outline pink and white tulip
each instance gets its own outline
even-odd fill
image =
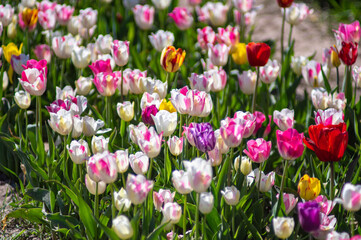
[[[113,42],[113,40],[112,36],[108,34],[103,36],[101,33],[97,38],[95,43],[96,45],[97,50],[102,54],[109,54],[111,51],[111,46]]]
[[[139,94],[143,93],[140,83],[140,78],[145,77],[147,77],[147,71],[143,71],[143,72],[137,69],[132,70],[130,69],[125,69],[123,72],[123,85],[128,83],[129,88],[131,93],[135,94]]]
[[[185,30],[191,27],[193,23],[193,19],[191,11],[190,11],[186,8],[180,7],[176,7],[172,12],[168,14],[174,21],[177,27],[181,30]]]
[[[207,26],[202,29],[197,29],[197,33],[198,33],[197,37],[198,43],[202,50],[208,50],[208,44],[214,45],[216,39],[216,35],[212,28],[209,26]]]
[[[140,148],[149,158],[153,158],[159,155],[161,149],[162,141],[162,133],[158,135],[152,126],[150,128],[146,130],[144,134],[140,136],[138,140],[138,144]]]
[[[129,42],[127,41],[123,41],[115,40],[111,43],[110,47],[110,51],[114,60],[116,64],[116,65],[121,67],[126,65],[128,63],[129,59]]]
[[[39,11],[38,14],[38,20],[40,25],[41,25],[43,29],[48,30],[52,30],[55,28],[56,20],[56,13],[52,10],[48,9],[50,10],[44,11]]]
[[[175,192],[172,193],[170,190],[164,189],[159,189],[159,191],[157,192],[153,192],[153,201],[155,208],[157,211],[161,211],[161,210],[163,206],[164,205],[168,203],[172,203],[175,195]]]
[[[40,60],[39,62],[35,60],[29,60],[24,68],[25,69],[21,74],[21,78],[19,78],[19,80],[22,86],[26,91],[32,95],[39,96],[43,95],[46,89],[47,81],[47,61],[45,60]]]
[[[141,5],[137,4],[132,10],[134,14],[135,21],[138,27],[143,30],[148,30],[152,28],[154,20],[154,7],[150,7],[149,5]]]
[[[170,138],[169,139],[167,142],[169,149],[172,155],[177,156],[178,156],[182,153],[183,149],[183,137],[179,138],[176,136],[174,136]]]
[[[164,83],[160,80],[154,79],[150,77],[142,77],[138,80],[140,80],[140,88],[143,92],[147,92],[151,94],[156,93],[159,95],[160,99],[162,99],[166,98],[168,86],[168,82],[164,82]]]
[[[329,215],[334,207],[336,203],[337,202],[331,201],[333,200],[328,200],[326,196],[322,195],[320,195],[314,200],[317,202],[321,205],[321,212],[326,215]]]
[[[168,137],[173,134],[177,126],[177,112],[175,112],[171,113],[165,110],[161,110],[154,116],[155,115],[151,115],[158,133],[159,134],[163,133],[164,138],[165,137]]]
[[[296,198],[293,194],[283,193],[283,200],[285,207],[285,212],[287,216],[293,209],[294,209],[298,202],[298,198]],[[277,198],[279,198],[279,194],[277,194]]]
[[[87,29],[87,31],[96,25],[97,20],[98,12],[97,10],[93,10],[92,8],[88,8],[80,10],[79,15],[79,19],[82,26],[83,27]]]
[[[104,136],[93,136],[92,139],[91,143],[91,147],[93,154],[102,153],[108,151],[108,148],[109,138],[105,138]]]
[[[270,191],[274,184],[275,178],[275,172],[270,172],[266,176],[262,170],[260,175],[260,169],[255,169],[253,172],[253,176],[251,176],[251,174],[246,177],[250,178],[254,178],[256,186],[259,190],[261,192],[266,192]],[[259,179],[261,179],[261,181],[259,184]]]
[[[176,170],[172,172],[172,182],[175,189],[181,194],[187,194],[193,191],[193,189],[190,184],[190,176],[189,178],[190,172],[181,170]]]
[[[228,26],[225,28],[218,28],[218,32],[216,36],[218,44],[225,44],[230,47],[231,47],[231,50],[239,41],[240,35],[238,30],[236,27]]]
[[[200,91],[210,92],[211,88],[211,87],[213,84],[213,78],[211,78],[211,76],[207,74],[201,74],[199,75],[195,73],[193,73],[192,72],[191,77],[188,78],[190,82],[191,89],[196,89]]]
[[[341,194],[341,198],[339,198],[335,199],[336,202],[342,204],[344,208],[348,211],[350,211],[355,212],[360,210],[361,208],[361,185],[354,185],[350,183],[346,183],[343,187]]]
[[[257,123],[257,118],[254,114],[247,112],[238,111],[234,114],[234,118],[237,118],[241,120],[241,124],[243,127],[243,135],[242,133],[243,138],[247,138],[251,136],[255,131],[255,130]]]
[[[199,193],[206,192],[211,183],[213,174],[212,171],[212,167],[210,162],[205,160],[201,158],[197,158],[192,161],[183,161],[184,166],[186,170],[189,174],[188,176],[189,178],[189,182],[194,191],[198,192]]]
[[[181,217],[182,213],[182,209],[180,205],[174,202],[167,202],[169,203],[165,203],[163,208],[162,209],[163,216],[162,223],[162,224],[168,222],[169,222],[165,227],[166,230],[170,230],[172,228],[173,224],[177,224],[179,221]]]
[[[233,4],[236,8],[244,13],[248,12],[252,9],[254,2],[254,0],[232,0]]]
[[[119,173],[124,173],[128,170],[129,166],[129,162],[128,149],[124,150],[119,150],[114,153],[115,155],[117,167]]]
[[[42,45],[37,45],[34,50],[35,55],[38,60],[46,60],[49,64],[51,61],[51,50],[50,46],[45,44],[40,44]]]
[[[302,3],[293,3],[289,8],[285,8],[281,10],[284,11],[286,11],[286,20],[289,24],[294,26],[299,24],[303,21],[310,15],[313,13],[313,9],[310,9],[306,4]]]
[[[117,166],[114,154],[107,152],[109,151],[105,151],[101,153],[98,153],[89,158],[88,162],[87,163],[87,171],[89,175],[89,176],[92,180],[97,182],[102,181],[108,184],[112,183],[116,181],[118,176],[117,167]]]
[[[132,169],[135,173],[135,174],[139,175],[137,174],[146,175],[144,174],[148,171],[149,165],[149,159],[147,155],[146,155],[142,152],[138,152],[134,154],[130,154],[129,158],[129,162]]]
[[[148,36],[150,41],[152,45],[158,52],[162,52],[164,48],[173,45],[175,38],[174,39],[174,34],[171,32],[162,30],[158,30],[155,34],[153,32],[152,34]]]
[[[243,71],[242,74],[239,74],[238,72],[238,80],[241,91],[245,94],[249,95],[254,94],[256,88],[257,74],[251,70],[247,70],[249,71]]]
[[[319,110],[316,112],[314,112],[315,118],[315,122],[318,126],[318,124],[322,124],[326,126],[329,125],[337,125],[340,123],[344,122],[344,115],[342,110],[338,110],[333,108],[328,108],[330,109],[323,110]]]
[[[76,164],[80,164],[85,162],[90,155],[90,150],[87,142],[82,139],[78,141],[74,140],[67,146],[67,147],[71,160]]]
[[[202,22],[210,23],[213,27],[221,26],[225,24],[227,20],[227,13],[229,9],[229,5],[225,5],[220,2],[208,2],[200,8],[197,8],[198,20]]]
[[[302,68],[302,74],[305,81],[308,85],[315,88],[321,86],[323,83],[323,78],[321,70],[321,66],[322,67],[320,63],[313,60],[309,61],[308,61],[306,65]],[[325,74],[326,73],[326,69],[324,69]]]
[[[268,84],[269,84],[275,81],[277,78],[279,74],[280,70],[280,66],[277,60],[273,60],[273,61],[270,59],[265,66],[261,67],[260,68],[260,78],[263,83]]]
[[[134,205],[138,205],[143,203],[146,199],[148,194],[153,187],[154,184],[153,181],[148,180],[142,175],[138,175],[128,174],[128,176],[126,184],[126,189],[128,196],[130,200]]]
[[[49,126],[56,132],[59,134],[64,136],[69,134],[71,131],[73,127],[73,117],[70,111],[66,111],[65,109],[60,109],[58,112],[54,113],[55,112],[50,112],[50,118],[48,121]]]
[[[221,121],[220,134],[223,140],[227,146],[233,148],[233,147],[237,147],[241,144],[243,136],[244,128],[243,123],[242,125],[241,119],[237,118],[231,118],[227,117],[226,119]]]
[[[93,80],[93,82],[97,89],[99,93],[103,96],[113,96],[119,84],[120,80],[118,74],[114,73],[116,72],[112,73],[100,72],[102,73],[98,73]]]
[[[335,30],[335,35],[336,39],[339,44],[337,45],[341,45],[341,42],[347,42],[345,43],[354,42],[359,43],[361,36],[361,32],[359,20],[354,22],[350,24],[346,24],[340,23],[339,26],[338,30]]]
[[[225,187],[225,190],[220,192],[222,194],[224,198],[226,203],[229,205],[233,206],[237,205],[240,199],[240,191],[234,186],[230,186],[232,187]]]
[[[5,27],[9,25],[12,21],[14,14],[14,8],[12,8],[12,6],[8,4],[4,5],[0,5],[0,21],[3,25]]]
[[[150,94],[148,92],[144,92],[143,97],[142,95],[140,106],[142,110],[144,110],[148,107],[155,105],[158,110],[159,107],[161,102],[161,98],[160,98],[158,93],[154,93]],[[150,115],[149,117],[151,117]]]
[[[208,44],[208,56],[212,63],[217,66],[223,66],[227,64],[230,47],[225,44],[217,44],[213,46],[213,45]]]
[[[75,46],[78,45],[76,39],[70,34],[60,37],[53,37],[52,40],[52,48],[56,56],[62,59],[66,59],[71,57],[71,54]]]
[[[243,150],[244,153],[253,161],[257,163],[262,163],[268,159],[269,157],[272,145],[271,141],[268,141],[268,142],[261,138],[259,138],[255,140],[250,140],[247,142],[247,146],[248,150]]]
[[[63,4],[64,5],[57,4],[55,8],[56,18],[58,23],[63,26],[66,26],[68,22],[72,16],[74,11],[74,8],[70,6]]]
[[[273,120],[275,124],[279,127],[281,131],[284,131],[290,128],[293,128],[294,120],[294,110],[292,110],[285,108],[280,111],[276,110],[273,113]]]

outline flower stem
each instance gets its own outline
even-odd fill
[[[122,175],[123,186],[125,190],[126,188],[126,183],[124,173],[120,174]]]
[[[30,57],[30,45],[29,32],[30,31],[26,30],[26,34],[27,44],[27,49],[26,49],[28,54],[29,54]]]
[[[291,45],[292,39],[293,25],[290,25],[290,29],[289,33],[288,44],[289,48]]]
[[[121,73],[120,86],[120,92],[121,100],[123,103],[123,69],[124,69],[122,65],[121,69]]]
[[[183,237],[187,236],[186,235],[186,215],[187,211],[186,213],[187,205],[187,196],[185,193],[183,196],[184,200],[183,215]]]
[[[207,236],[206,235],[206,214],[204,214],[202,225],[202,236]],[[205,239],[204,237],[202,238]]]
[[[150,164],[147,176],[147,179],[151,179],[153,164],[154,161],[153,158],[150,158]]]
[[[354,236],[354,212],[350,211],[350,218],[349,218],[351,229],[351,237]]]
[[[20,141],[19,146],[20,144],[20,149],[22,149],[22,126],[21,121],[22,123],[21,119],[20,119],[23,114],[23,110],[21,109],[18,115],[17,121],[18,120],[19,136]]]
[[[60,78],[61,76],[60,83],[60,88],[63,88],[63,81],[65,69],[65,66],[66,60],[62,60],[62,64],[61,73]]]
[[[288,166],[288,160],[285,160],[285,165],[282,178],[281,183],[279,196],[276,210],[274,218],[275,217],[279,216],[278,215],[278,213],[280,209],[280,207],[283,201],[283,192],[284,184],[286,176],[286,174]]]
[[[25,148],[27,151],[28,145],[28,120],[27,111],[23,111],[25,112],[23,113],[25,116],[25,127],[26,125],[25,132]]]
[[[259,81],[259,67],[255,68],[257,69],[257,78],[256,82],[255,89],[253,96],[252,103],[252,113],[256,112],[255,111],[255,109],[257,94],[257,89]]]
[[[196,193],[196,208],[195,223],[196,228],[195,231],[195,239],[199,239],[199,210],[200,194],[198,193]]]
[[[337,81],[337,93],[339,93],[339,67],[336,67]]]
[[[98,182],[96,182],[96,191],[95,195],[94,208],[94,214],[96,219],[99,219],[99,202],[98,187]],[[96,227],[95,232],[95,239],[97,240],[98,238],[98,227]]]
[[[170,89],[175,89],[177,86],[177,81],[179,73],[179,72],[178,70],[175,74],[175,76],[172,83],[172,88]]]
[[[42,136],[41,133],[41,96],[36,96],[36,139],[37,143],[39,142],[39,138]]]
[[[235,208],[237,207],[233,206],[232,207],[232,232],[234,237],[236,232],[235,225]]]
[[[286,14],[286,10],[284,7],[283,12],[282,26],[281,35],[281,66],[283,66],[284,56],[284,30],[285,22]]]
[[[330,198],[333,202],[334,198],[334,189],[333,191],[334,187],[334,163],[332,162],[330,162],[331,177],[330,188]]]
[[[106,122],[108,127],[111,127],[111,96],[107,96],[106,99]]]
[[[112,215],[112,219],[116,218],[115,217],[115,206],[114,202],[115,204],[114,195],[114,183],[112,183],[110,184],[111,190],[112,204],[111,209]]]

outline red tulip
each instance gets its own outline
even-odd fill
[[[330,125],[326,126],[321,123],[317,125],[311,125],[309,128],[309,137],[311,138],[306,138],[303,140],[307,147],[315,152],[320,161],[327,162],[338,162],[343,156],[347,146],[348,142],[348,133],[346,129],[346,123],[341,123],[337,125]]]
[[[250,65],[255,67],[260,66],[265,66],[268,61],[270,56],[271,50],[269,46],[267,44],[263,43],[258,43],[250,42],[246,47],[248,61]]]
[[[342,48],[340,52],[339,53],[339,57],[342,61],[345,64],[349,66],[353,65],[355,62],[357,58],[358,54],[358,43],[354,42],[356,43],[348,42],[350,43],[342,42]]]
[[[283,8],[287,8],[291,6],[294,0],[277,0],[279,6]]]

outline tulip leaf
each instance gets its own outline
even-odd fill
[[[105,233],[108,237],[109,239],[114,240],[118,240],[119,238],[114,231],[106,226],[94,216],[93,217],[94,221],[96,222]]]
[[[160,225],[155,229],[154,230],[153,232],[148,235],[146,239],[149,240],[157,240],[159,236],[163,231],[164,227],[171,221],[167,221],[169,222],[166,222]]]
[[[325,86],[326,91],[328,92],[326,93],[331,93],[331,88],[327,77],[324,72],[322,65],[321,68],[321,72],[323,77],[323,81]]]
[[[83,199],[79,194],[77,197],[77,198],[79,205],[78,204],[79,209],[78,213],[81,221],[84,225],[88,236],[92,239],[94,239],[97,226],[96,222],[93,215],[90,207],[89,206]]]

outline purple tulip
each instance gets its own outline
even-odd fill
[[[152,117],[150,116],[152,115],[156,115],[158,111],[157,107],[154,105],[153,105],[146,107],[142,112],[142,119],[145,124],[154,125],[154,122]]]
[[[315,231],[318,230],[321,223],[321,216],[320,212],[321,210],[321,206],[315,201],[311,201],[303,203],[298,203],[298,213],[300,225],[301,225],[304,231],[309,232]]]
[[[197,149],[203,152],[207,152],[212,150],[215,148],[216,140],[214,132],[212,127],[210,123],[201,123],[197,124],[194,124],[194,128],[189,129],[191,134],[193,135],[194,142]]]

